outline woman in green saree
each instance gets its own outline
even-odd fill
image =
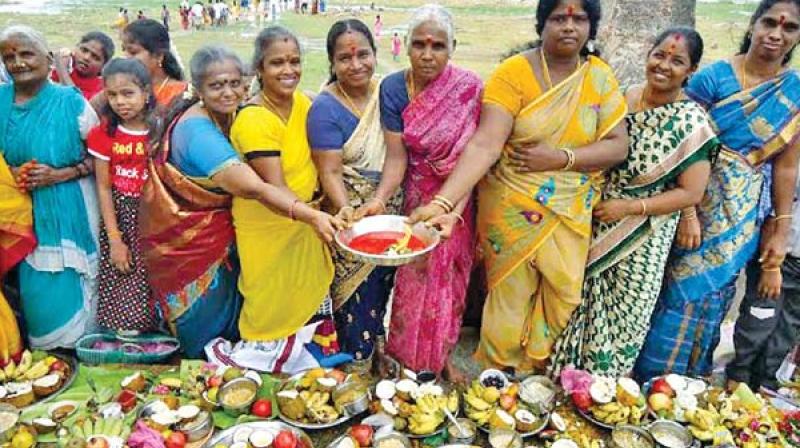
[[[649,328],[649,318],[657,301],[667,259],[683,208],[696,205],[702,199],[710,171],[709,159],[718,144],[704,110],[700,106],[684,97],[682,87],[697,67],[703,53],[703,42],[699,34],[690,28],[676,27],[662,32],[648,54],[645,85],[631,88],[626,95],[628,106],[629,151],[627,160],[609,172],[601,203],[594,208],[593,240],[589,252],[582,301],[556,344],[549,370],[555,376],[568,365],[604,375],[617,376],[631,372]]]

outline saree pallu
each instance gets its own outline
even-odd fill
[[[96,305],[96,280],[98,260],[97,245],[98,219],[94,179],[86,177],[35,189],[31,193],[33,208],[33,226],[38,244],[19,266],[21,302],[31,347],[46,349],[71,346],[94,325],[94,309]],[[10,167],[18,167],[32,160],[57,168],[72,166],[82,161],[86,155],[82,139],[82,131],[96,122],[96,115],[77,89],[48,83],[32,99],[21,105],[14,104],[14,89],[12,85],[0,86],[0,151]]]
[[[409,368],[416,371],[425,369],[441,373],[459,336],[467,286],[474,256],[474,212],[471,197],[462,214],[464,221],[455,227],[450,238],[444,241],[421,262],[397,268],[391,322],[387,347],[387,352]],[[441,75],[410,101],[402,115],[404,127],[403,140],[408,152],[408,167],[404,184],[404,212],[409,213],[415,208],[431,200],[447,179],[476,128],[480,117],[482,84],[479,78],[471,72],[448,65]]]
[[[795,71],[787,71],[775,79],[744,91],[722,92],[708,113],[723,145],[713,168],[704,199],[697,208],[702,230],[702,245],[694,250],[674,249],[666,272],[665,285],[651,323],[651,328],[635,368],[636,375],[643,380],[669,372],[702,377],[711,371],[713,353],[719,341],[720,325],[726,315],[736,291],[735,284],[740,271],[757,253],[762,221],[769,208],[771,160],[791,144],[800,132],[800,78]],[[714,76],[714,82],[724,87],[725,76],[733,76],[729,63],[716,63],[697,76]],[[701,96],[698,101],[709,103]]]
[[[178,337],[185,353],[191,357],[199,357],[203,352],[204,345],[213,338],[222,335],[236,335],[236,321],[242,301],[236,292],[236,281],[238,277],[238,261],[235,254],[234,234],[230,208],[232,199],[228,194],[214,192],[202,187],[185,176],[178,167],[169,162],[170,141],[177,117],[166,132],[159,153],[149,161],[149,177],[142,190],[139,222],[143,259],[149,274],[151,288],[160,305],[163,317],[171,331]]]
[[[628,375],[632,369],[648,331],[649,318],[657,301],[668,256],[680,216],[677,211],[666,215],[652,216],[628,216],[611,223],[595,222],[583,289],[583,299],[555,345],[548,372],[553,377],[558,377],[562,369],[569,365],[601,375],[615,377]],[[627,120],[629,135],[629,151],[627,160],[610,172],[602,199],[639,200],[660,195],[674,187],[677,177],[693,163],[711,159],[718,144],[704,110],[694,102],[682,101],[628,115]]]
[[[334,304],[337,333],[342,350],[353,355],[356,360],[368,359],[374,351],[376,338],[385,335],[383,322],[387,304],[394,282],[395,269],[391,267],[379,267],[358,261],[349,253],[333,245],[331,249],[335,270],[334,279],[331,288],[331,296]],[[380,179],[386,152],[383,131],[380,118],[380,87],[375,85],[373,94],[354,131],[342,148],[343,180],[348,196],[349,204],[355,208],[362,206],[373,197]],[[385,214],[399,214],[402,206],[402,192],[398,191],[388,202]],[[338,212],[325,200],[322,209],[334,215]]]
[[[3,157],[0,157],[0,282],[7,272],[26,257],[36,247],[36,240],[33,230],[32,202],[30,196],[19,190],[11,172]],[[14,313],[0,290],[0,367],[4,367],[13,356],[17,360],[24,347]]]
[[[625,117],[626,106],[610,68],[597,58],[591,57],[575,73],[525,106],[515,119],[511,135],[499,162],[479,185],[478,230],[487,268],[489,294],[484,310],[484,322],[476,358],[486,365],[509,366],[526,372],[540,366],[550,355],[551,347],[579,303],[585,261],[591,233],[591,210],[600,197],[601,173],[556,172],[516,173],[509,156],[511,148],[543,141],[555,147],[577,148],[600,140]]]

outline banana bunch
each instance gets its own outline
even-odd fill
[[[437,430],[440,425],[444,422],[444,415],[437,407],[435,411],[431,413],[419,412],[411,415],[408,420],[408,429],[412,434],[421,435],[430,434]]]
[[[720,438],[726,438],[730,436],[730,432],[726,427],[721,424],[721,417],[712,406],[710,409],[691,409],[686,411],[686,419],[689,424],[689,430],[695,438],[703,442],[710,442]]]
[[[123,419],[119,418],[99,419],[94,422],[89,417],[81,423],[77,423],[70,429],[70,433],[74,436],[86,439],[92,436],[99,435],[104,435],[110,437],[119,437],[126,441],[130,433],[130,428],[124,425]]]
[[[483,399],[486,388],[481,385],[479,381],[473,381],[464,395],[465,400],[468,407],[468,414],[470,409],[476,411],[492,411],[495,405]]]
[[[594,418],[601,422],[609,425],[626,424],[630,424],[637,425],[641,424],[644,414],[643,409],[637,406],[625,406],[615,401],[609,403],[600,405],[595,405],[590,408],[591,413]]]
[[[33,363],[33,354],[28,350],[24,350],[22,354],[19,364],[15,363],[12,359],[3,369],[0,369],[0,382],[6,381],[33,380],[43,377],[49,372],[49,366],[42,360]]]
[[[340,414],[329,402],[331,397],[331,393],[318,391],[313,392],[307,391],[300,392],[300,397],[305,401],[306,412],[307,416],[313,420],[321,423],[325,423],[333,421],[339,418]]]

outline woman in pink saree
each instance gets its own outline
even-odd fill
[[[449,58],[454,46],[452,17],[444,8],[434,5],[418,8],[411,20],[408,51],[412,69],[389,75],[381,84],[381,114],[387,146],[387,154],[382,180],[373,198],[360,209],[358,215],[383,213],[386,203],[402,182],[405,194],[404,209],[406,213],[431,200],[450,174],[479,121],[482,83],[474,73],[449,65]],[[443,204],[448,210],[448,219],[455,223],[451,234],[424,261],[399,268],[396,275],[395,290],[386,352],[412,371],[428,370],[439,373],[446,369],[450,379],[460,379],[460,375],[447,360],[458,339],[467,287],[474,256],[474,207],[471,198],[457,204]]]

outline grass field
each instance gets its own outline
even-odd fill
[[[445,0],[439,2],[450,7],[456,18],[458,47],[454,57],[455,62],[473,70],[485,77],[499,61],[503,53],[514,46],[534,38],[535,0]],[[0,0],[0,27],[17,22],[34,26],[45,34],[53,47],[72,46],[82,33],[94,29],[104,30],[116,38],[110,27],[120,6],[126,6],[133,18],[140,8],[150,17],[158,18],[162,0]],[[330,14],[326,16],[304,16],[287,13],[281,17],[280,23],[294,30],[302,39],[305,50],[303,88],[316,89],[327,76],[327,59],[325,53],[325,36],[330,25],[337,19],[351,15],[335,12],[339,7],[369,4],[367,0],[329,1]],[[697,25],[706,42],[706,61],[732,55],[746,26],[749,15],[755,7],[752,3],[744,4],[723,1],[716,3],[698,3]],[[171,34],[185,64],[196,49],[204,44],[221,43],[230,47],[248,61],[252,55],[252,43],[258,30],[254,23],[246,20],[227,27],[196,32],[177,30]],[[411,9],[430,0],[382,0],[375,4],[386,9],[380,12],[384,22],[384,36],[379,42],[379,73],[385,74],[403,67],[406,59],[394,63],[389,52],[390,33],[396,30],[402,34]],[[178,28],[177,0],[169,0],[168,4],[171,8],[173,29]],[[371,26],[374,21],[376,12],[366,11],[357,15]]]

